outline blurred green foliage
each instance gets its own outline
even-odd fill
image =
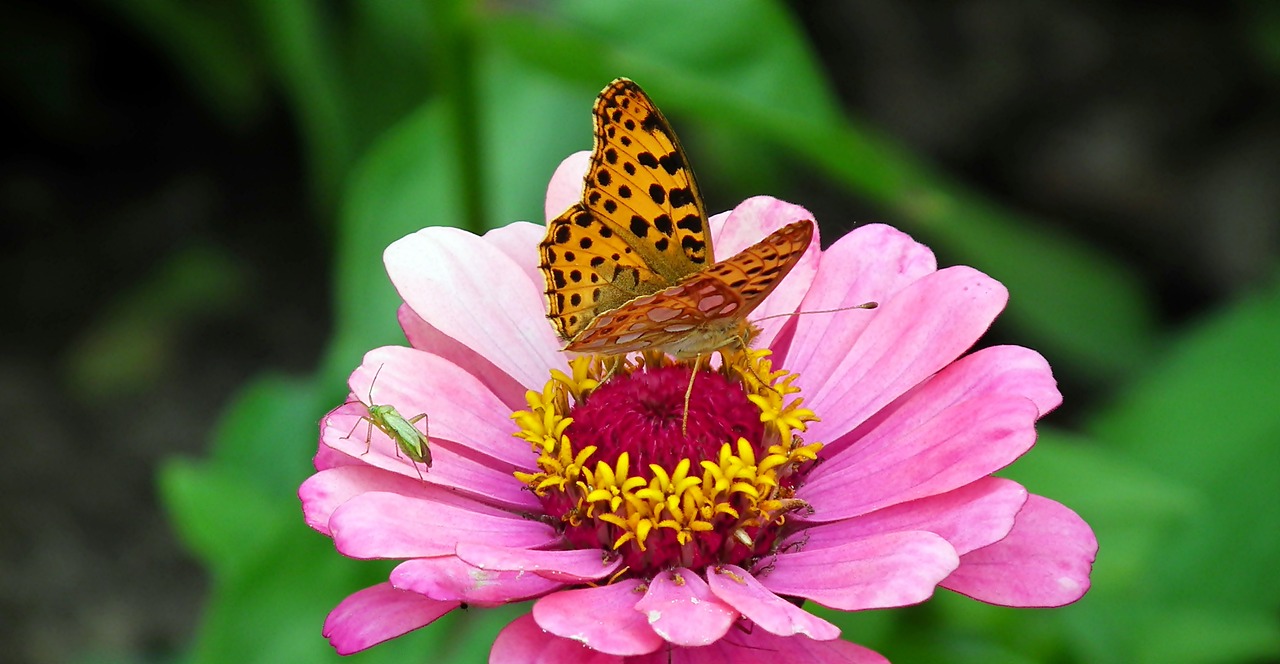
[[[344,399],[346,377],[367,349],[403,342],[394,317],[399,299],[381,271],[381,252],[392,240],[427,225],[453,225],[479,232],[517,220],[541,220],[544,184],[562,157],[590,146],[589,107],[598,89],[621,74],[642,82],[684,132],[705,126],[709,151],[695,159],[726,176],[769,182],[770,154],[783,153],[879,208],[885,219],[1006,283],[1014,297],[1006,316],[1020,342],[1041,350],[1059,366],[1108,387],[1114,398],[1085,417],[1080,432],[1045,430],[1038,448],[1006,472],[1036,491],[1074,507],[1095,527],[1101,544],[1092,592],[1076,605],[1055,611],[1003,610],[944,593],[926,605],[899,611],[828,615],[853,639],[902,662],[1234,662],[1279,657],[1280,533],[1274,514],[1280,431],[1279,284],[1184,330],[1157,329],[1151,298],[1130,268],[1083,243],[970,190],[841,109],[801,32],[782,5],[764,0],[539,3],[536,13],[522,3],[266,0],[194,4],[175,0],[111,0],[109,6],[169,53],[207,105],[230,125],[248,122],[273,92],[287,99],[302,137],[315,202],[332,220],[336,306],[332,344],[316,374],[304,379],[263,376],[244,389],[213,438],[211,455],[200,461],[172,460],[160,476],[161,493],[177,530],[214,579],[204,622],[187,660],[194,662],[338,660],[319,632],[326,613],[348,593],[384,579],[389,566],[344,559],[303,524],[294,491],[308,473],[320,415]],[[521,608],[454,613],[439,624],[354,656],[353,661],[483,661],[494,636]],[[203,256],[192,264],[219,274],[205,303],[237,287],[233,270]],[[1261,52],[1275,64],[1275,12],[1258,5],[1271,30],[1259,29]],[[118,314],[126,320],[148,301],[170,302],[172,294],[157,287]],[[78,370],[110,374],[120,369],[85,361]]]

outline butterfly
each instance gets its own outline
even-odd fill
[[[735,255],[716,263],[706,211],[686,155],[666,118],[636,83],[620,77],[602,91],[594,105],[595,143],[580,200],[548,224],[546,238],[539,244],[541,273],[545,276],[548,316],[569,351],[610,356],[657,349],[681,359],[698,358],[736,344],[744,347],[757,330],[746,320],[797,263],[811,242],[815,225],[810,219],[789,224]]]

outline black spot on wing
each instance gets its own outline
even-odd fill
[[[662,234],[669,237],[673,235],[674,229],[670,217],[665,214],[660,214],[654,221],[654,227]]]
[[[676,224],[677,228],[696,234],[702,234],[704,231],[704,226],[702,218],[697,214],[691,213],[680,219]]]

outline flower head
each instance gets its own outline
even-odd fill
[[[1077,600],[1087,590],[1096,541],[1088,526],[1066,507],[991,475],[1033,446],[1036,420],[1061,402],[1045,359],[1025,348],[1003,345],[965,354],[1004,306],[1007,295],[1000,283],[968,267],[937,268],[930,250],[885,225],[864,225],[820,251],[817,242],[756,312],[753,342],[692,363],[655,353],[609,358],[567,355],[545,319],[536,254],[542,227],[520,222],[479,237],[455,229],[429,228],[396,242],[386,251],[386,268],[404,300],[399,319],[411,346],[374,349],[350,378],[351,393],[370,397],[403,413],[428,412],[434,466],[421,478],[393,441],[375,431],[370,445],[348,433],[365,411],[360,403],[343,404],[324,418],[315,474],[300,489],[307,521],[350,557],[400,559],[388,582],[353,594],[331,613],[324,630],[340,653],[354,652],[428,624],[461,604],[482,606],[534,599],[532,612],[507,626],[494,645],[492,661],[667,661],[874,662],[883,657],[840,639],[837,627],[801,608],[805,600],[847,611],[918,604],[940,587],[1007,606],[1057,606]],[[790,222],[812,218],[804,209],[774,199],[754,198],[711,220],[717,249],[730,254]],[[548,217],[567,207],[585,165],[577,154],[562,165],[548,190]],[[880,303],[874,310],[852,308],[869,300]]]

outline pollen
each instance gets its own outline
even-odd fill
[[[804,406],[793,373],[773,368],[768,350],[726,350],[717,368],[707,368],[708,362],[682,362],[654,352],[631,358],[580,356],[570,361],[568,371],[553,370],[541,392],[531,390],[526,394],[527,409],[513,414],[517,437],[529,443],[537,457],[536,472],[516,472],[514,476],[540,498],[546,514],[562,532],[567,548],[600,548],[622,557],[626,573],[615,578],[648,578],[668,567],[725,564],[749,565],[773,554],[781,528],[791,514],[809,507],[793,497],[796,486],[813,465],[823,444],[802,440],[808,424],[818,417]]]

